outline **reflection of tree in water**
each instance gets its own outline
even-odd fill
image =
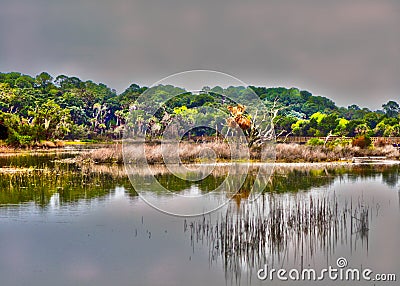
[[[279,193],[303,191],[318,187],[327,186],[333,183],[336,178],[341,178],[345,177],[351,182],[355,182],[359,180],[373,179],[377,180],[382,178],[382,182],[390,187],[394,187],[398,185],[399,181],[399,175],[400,165],[388,165],[366,164],[362,164],[358,165],[352,165],[324,168],[317,168],[313,167],[309,168],[278,169],[274,174],[272,182],[266,190]]]
[[[397,165],[390,168],[388,168],[382,171],[382,181],[390,187],[395,187],[398,185],[399,179],[399,166]]]
[[[300,169],[276,169],[271,177],[265,179],[267,180],[264,192],[280,194],[278,193],[296,193],[300,191],[305,191],[311,189],[311,188],[327,186],[331,185],[337,175],[334,171],[321,168],[323,169],[312,169],[308,170]],[[248,175],[243,184],[238,192],[234,189],[229,193],[232,194],[232,198],[236,203],[239,208],[242,201],[246,199],[250,196],[252,187],[256,181],[256,175]]]
[[[279,193],[305,191],[313,187],[319,187],[331,185],[335,178],[335,173],[330,170],[322,169],[303,170],[299,169],[289,170],[276,170],[271,178],[264,178],[268,183],[265,191]],[[188,177],[190,180],[190,174],[186,174],[184,180],[167,172],[161,172],[155,175],[155,177],[159,183],[167,189],[178,192],[186,190],[195,185],[204,193],[212,191],[222,184],[227,177],[229,169],[220,168],[202,180],[194,181],[186,180]],[[251,168],[239,192],[234,188],[226,190],[228,195],[235,199],[240,204],[241,199],[249,197],[252,186],[256,183],[257,172],[258,172],[257,168]],[[231,176],[230,180],[235,180],[235,176]],[[238,177],[244,175],[239,172]]]
[[[394,187],[398,184],[399,180],[399,171],[400,165],[388,165],[366,164],[364,165],[355,165],[350,168],[347,173],[350,174],[349,179],[354,182],[359,179],[377,179],[382,178],[382,182],[390,187]]]
[[[282,193],[295,193],[301,191],[306,191],[312,188],[325,187],[332,185],[336,178],[345,178],[351,182],[355,182],[359,179],[382,179],[384,183],[391,187],[397,186],[398,178],[399,166],[377,165],[349,165],[337,167],[324,167],[316,168],[315,166],[303,167],[275,167],[273,174],[270,178],[266,178],[268,182],[265,192]],[[212,172],[205,178],[197,181],[187,180],[198,175],[196,172],[184,174],[185,179],[179,178],[170,173],[165,166],[151,166],[152,172],[148,174],[136,174],[139,176],[154,176],[160,184],[170,191],[180,192],[186,190],[194,186],[198,187],[203,194],[214,190],[223,183],[229,172],[229,167],[225,166],[216,166]],[[240,192],[233,196],[237,201],[241,198],[247,198],[252,187],[256,179],[257,167],[250,167],[250,171],[245,180]],[[233,195],[236,191],[236,189],[228,190],[228,194]],[[243,175],[239,170],[239,176]]]
[[[199,181],[195,181],[195,182],[185,179],[191,176],[188,176],[184,179],[177,177],[167,173],[168,174],[160,174],[155,176],[158,182],[167,189],[171,191],[177,191],[175,192],[183,191],[190,188],[195,185],[204,193],[206,193],[214,190],[224,181],[225,177],[219,176],[209,175],[205,178]]]
[[[272,177],[271,184],[268,184],[267,191],[279,193],[292,192],[305,191],[313,188],[331,185],[335,178],[335,174],[332,170],[328,171],[327,169],[316,169],[308,170],[297,169],[287,172],[275,172],[274,176]]]

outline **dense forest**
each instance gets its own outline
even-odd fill
[[[49,73],[43,72],[34,77],[16,72],[0,73],[0,140],[11,145],[26,146],[42,140],[75,139],[87,140],[116,139],[120,138],[132,108],[138,108],[137,99],[148,88],[133,84],[120,94],[104,84],[90,81],[83,81],[78,78],[61,75],[54,78]],[[314,96],[310,92],[293,88],[269,88],[252,86],[251,88],[266,105],[276,101],[279,111],[274,120],[276,134],[307,136],[326,136],[330,134],[340,136],[400,136],[400,127],[399,123],[400,105],[394,101],[384,103],[381,110],[374,111],[354,105],[339,108],[332,100],[322,96]],[[177,87],[163,86],[156,96],[162,98],[166,91],[180,95],[168,101],[163,111],[153,117],[152,122],[161,129],[165,116],[204,116],[212,118],[213,114],[201,112],[201,108],[207,106],[221,106],[226,104],[218,94],[223,94],[237,98],[238,88],[229,87],[224,89],[217,87],[199,94],[193,94]],[[207,132],[212,135],[209,130],[197,130],[194,135],[202,135]],[[222,126],[226,122],[215,122]]]

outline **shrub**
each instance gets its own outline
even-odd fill
[[[27,146],[31,145],[32,141],[32,137],[28,135],[20,135],[18,139],[19,140],[19,144],[22,146]]]
[[[352,145],[352,139],[340,138],[338,138],[332,141],[327,142],[326,146],[331,147],[348,147]]]
[[[318,138],[311,138],[311,139],[307,141],[306,145],[311,146],[319,146],[324,145],[324,141]]]
[[[72,139],[85,138],[88,136],[88,131],[84,124],[80,125],[74,124],[72,125],[71,125],[69,134],[65,137],[68,139]]]
[[[33,141],[31,136],[25,135],[21,135],[16,132],[17,131],[12,131],[6,141],[6,143],[13,146],[22,147],[30,146],[32,142]]]
[[[371,140],[368,136],[362,135],[360,135],[356,137],[352,140],[352,146],[354,147],[358,147],[362,149],[366,148],[370,146],[372,141]]]

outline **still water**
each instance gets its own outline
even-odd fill
[[[199,217],[183,218],[164,214],[147,205],[133,189],[123,167],[113,166],[81,166],[60,162],[74,153],[44,153],[19,156],[0,157],[0,233],[0,284],[5,286],[18,285],[202,285],[392,285],[399,282],[346,281],[336,282],[328,280],[322,282],[265,280],[257,279],[257,271],[263,267],[293,269],[314,268],[318,271],[329,266],[337,267],[337,258],[347,258],[348,267],[364,269],[369,268],[376,273],[392,273],[400,275],[400,197],[399,166],[353,165],[334,167],[292,167],[276,166],[263,195],[250,205],[247,200],[254,180],[252,175],[247,176],[242,188],[226,206],[211,214]],[[160,183],[178,194],[196,193],[203,194],[215,189],[224,179],[225,174],[222,166],[201,182],[176,179],[164,167],[155,167],[154,175]],[[154,198],[163,202],[168,201],[170,195],[156,192]]]

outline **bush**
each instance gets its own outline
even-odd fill
[[[86,127],[82,124],[83,125],[79,125],[73,124],[70,129],[70,131],[68,135],[65,137],[68,139],[73,139],[86,138],[88,135],[88,131]]]
[[[360,135],[356,137],[352,140],[352,146],[354,147],[358,147],[362,149],[366,148],[370,146],[372,142],[370,138],[368,136],[362,135]]]
[[[32,141],[32,137],[28,135],[20,135],[18,139],[19,139],[19,144],[22,146],[27,146],[31,145]]]
[[[352,139],[338,138],[332,141],[327,142],[326,146],[329,147],[348,147],[352,145]]]
[[[22,147],[30,146],[33,140],[31,136],[25,135],[21,135],[14,131],[12,131],[8,138],[7,137],[6,143],[13,146]]]
[[[306,145],[311,146],[319,146],[324,145],[325,142],[322,140],[318,138],[311,138],[311,139],[307,141]]]

